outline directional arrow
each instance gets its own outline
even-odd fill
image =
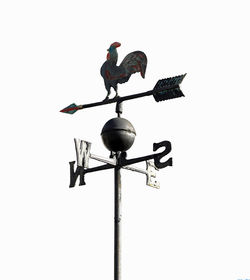
[[[184,95],[180,89],[179,85],[180,85],[186,75],[185,73],[184,75],[180,75],[178,76],[160,80],[158,81],[153,90],[148,91],[141,93],[131,95],[122,97],[117,97],[99,102],[92,103],[81,105],[77,105],[74,103],[61,110],[60,112],[71,114],[73,114],[77,111],[83,109],[114,103],[121,103],[121,102],[137,98],[153,95],[156,102],[180,97],[184,96]]]

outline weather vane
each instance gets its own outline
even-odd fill
[[[74,139],[76,152],[77,165],[75,169],[75,161],[70,162],[70,182],[69,187],[74,187],[79,176],[79,185],[85,185],[85,174],[108,169],[114,169],[114,253],[114,280],[121,280],[121,247],[120,243],[121,209],[121,178],[120,169],[126,169],[141,173],[146,175],[146,184],[152,187],[159,188],[159,183],[156,179],[156,171],[167,166],[172,166],[172,157],[162,162],[162,158],[171,153],[171,143],[165,140],[158,143],[153,143],[153,151],[156,152],[159,148],[164,147],[164,150],[161,152],[135,158],[127,159],[127,155],[126,151],[133,145],[136,134],[134,127],[128,120],[121,117],[122,111],[122,102],[138,98],[152,95],[157,102],[184,96],[180,88],[180,85],[186,74],[159,80],[152,90],[122,97],[118,96],[117,85],[128,81],[131,75],[138,71],[144,79],[147,65],[147,58],[144,52],[138,51],[130,52],[117,67],[117,62],[118,58],[117,49],[122,44],[115,42],[109,46],[106,60],[103,64],[100,71],[107,91],[107,96],[103,101],[81,105],[72,104],[68,106],[60,111],[65,113],[72,114],[79,110],[108,104],[112,103],[116,103],[116,109],[117,117],[113,118],[106,122],[102,130],[101,135],[104,145],[110,152],[109,158],[96,155],[91,152],[91,143],[80,139]],[[89,158],[104,163],[104,164],[89,168]],[[144,160],[146,164],[146,169],[139,168],[133,165]],[[109,99],[112,87],[116,94],[113,99]]]

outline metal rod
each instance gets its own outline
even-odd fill
[[[114,166],[110,164],[104,164],[106,165],[101,165],[96,167],[84,169],[83,171],[84,175],[85,173],[89,173],[97,171],[100,171],[108,169],[114,168]]]
[[[128,96],[122,97],[116,97],[112,99],[109,99],[104,101],[92,103],[80,105],[76,107],[78,107],[78,110],[83,109],[89,108],[91,107],[95,107],[97,106],[109,104],[119,102],[119,103],[123,101],[137,98],[147,96],[149,96],[156,92],[154,90],[150,90],[150,91],[145,92]]]
[[[123,111],[123,103],[121,102],[117,102],[116,107],[116,112],[118,117],[121,117],[121,115]]]
[[[137,167],[134,167],[130,165],[126,166],[124,166],[121,168],[126,169],[132,171],[133,171],[143,174],[147,175],[148,173],[148,171]]]
[[[120,167],[116,166],[114,170],[114,182],[115,180],[114,189],[114,280],[121,280],[121,180]],[[116,156],[118,160],[119,154],[119,153],[118,152]]]
[[[113,159],[113,160],[108,159],[104,157],[99,156],[91,153],[90,156],[90,158],[98,161],[101,162],[113,165],[114,167],[116,164],[116,160]]]
[[[117,164],[116,159],[114,160],[110,160],[100,156],[94,155],[96,154],[90,154],[90,158],[100,162],[106,163],[114,166]],[[126,165],[128,166],[121,166],[121,168],[137,172],[147,175],[148,174],[147,170],[142,169],[137,167],[135,167],[131,165]]]

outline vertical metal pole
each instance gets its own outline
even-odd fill
[[[121,180],[120,167],[116,166],[114,170],[115,174],[114,179],[115,179],[114,190],[114,216],[115,214],[114,221],[114,280],[121,280]],[[117,159],[120,157],[119,153],[116,154]]]
[[[116,166],[114,170],[114,280],[121,280],[121,176],[120,167]],[[121,115],[123,110],[122,109],[122,102],[117,102],[116,107],[116,112],[119,118]],[[121,152],[116,152],[116,157],[118,163]]]

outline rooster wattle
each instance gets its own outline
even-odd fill
[[[146,54],[140,51],[135,51],[128,54],[123,60],[119,66],[117,66],[118,54],[116,48],[120,46],[121,44],[117,42],[113,42],[115,43],[111,44],[108,50],[107,59],[104,63],[101,68],[101,76],[103,77],[105,86],[107,93],[105,100],[109,98],[111,87],[115,90],[116,94],[115,98],[118,96],[117,87],[117,83],[124,83],[128,81],[130,77],[133,73],[139,72],[144,79],[147,65],[147,59]]]

